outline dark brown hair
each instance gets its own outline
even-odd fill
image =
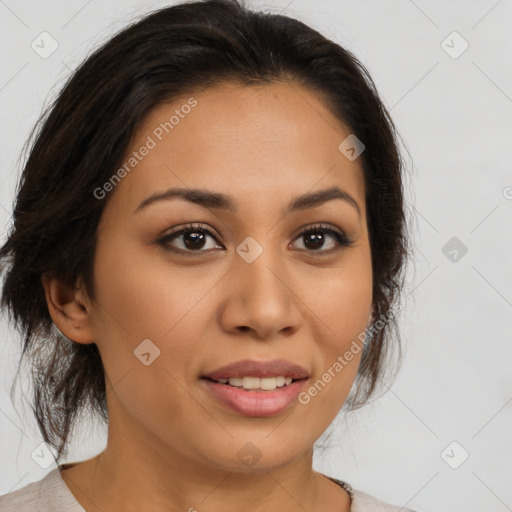
[[[361,158],[366,189],[366,207],[372,259],[374,320],[385,318],[383,327],[374,331],[364,348],[353,393],[346,402],[352,410],[366,403],[376,389],[393,338],[401,352],[395,317],[390,314],[402,288],[408,251],[403,192],[403,166],[394,125],[380,99],[367,69],[348,51],[298,20],[282,15],[252,11],[236,0],[207,0],[179,4],[155,11],[119,32],[82,62],[36,125],[27,143],[31,146],[19,181],[11,230],[0,252],[3,275],[2,304],[23,336],[23,355],[30,354],[34,386],[33,411],[45,442],[57,449],[57,460],[65,453],[68,438],[79,412],[88,407],[108,422],[104,371],[97,345],[73,343],[57,331],[49,314],[41,279],[43,274],[56,276],[72,286],[82,278],[91,297],[95,297],[92,280],[97,226],[108,196],[100,201],[92,192],[103,185],[120,165],[136,128],[154,107],[179,95],[228,81],[246,85],[283,81],[304,86],[321,95],[329,109],[366,145]]]

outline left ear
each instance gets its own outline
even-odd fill
[[[65,284],[60,278],[43,275],[42,282],[44,287],[48,309],[51,317],[55,325],[66,337],[78,343],[87,344],[94,343],[94,336],[90,319],[91,305],[82,280],[79,280],[75,286],[71,287]]]

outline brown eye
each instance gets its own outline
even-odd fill
[[[304,249],[310,252],[330,252],[343,247],[350,246],[352,243],[345,235],[331,228],[320,225],[318,226],[314,226],[300,233],[297,239],[303,239]],[[322,249],[329,239],[333,241],[327,249]]]
[[[219,245],[216,238],[210,230],[201,226],[188,225],[184,228],[167,234],[157,241],[160,245],[169,250],[179,252],[205,252],[219,247]],[[208,237],[217,243],[210,243],[210,247],[206,247],[208,243]],[[179,242],[177,247],[175,241]]]
[[[190,224],[181,229],[168,233],[156,242],[167,250],[180,253],[193,253],[208,252],[215,249],[222,249],[215,235],[207,228],[202,225],[194,225]],[[302,231],[296,240],[303,240],[303,246],[298,250],[304,250],[308,252],[329,253],[351,245],[352,241],[347,238],[343,233],[326,226],[320,225],[311,227],[306,230]],[[211,239],[210,247],[208,247],[208,239]],[[326,244],[330,245],[325,248]]]

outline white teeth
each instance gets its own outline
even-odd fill
[[[230,383],[228,384],[235,387],[242,387],[248,390],[254,390],[259,389],[269,391],[273,391],[278,387],[282,387],[285,385],[290,385],[292,382],[292,378],[282,376],[258,378],[259,377],[246,376],[242,377],[234,377],[227,379],[218,379],[217,382],[224,384]]]
[[[259,381],[260,379],[259,387],[264,390],[274,391],[277,387],[277,379],[274,377],[269,377],[267,378],[260,378]]]
[[[243,383],[242,385],[244,389],[258,389],[260,386],[260,380],[262,379],[255,377],[248,377],[244,376],[242,379]],[[267,380],[269,379],[264,379]]]

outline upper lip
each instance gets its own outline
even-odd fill
[[[309,377],[308,372],[302,367],[289,361],[282,359],[275,359],[270,361],[243,360],[232,363],[222,367],[204,376],[204,377],[212,380],[227,379],[233,377],[253,376],[254,377],[268,377],[279,376],[290,377],[295,380],[303,379]]]

